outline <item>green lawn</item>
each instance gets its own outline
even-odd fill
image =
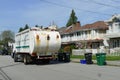
[[[106,56],[106,60],[111,61],[113,61],[120,60],[120,56]],[[71,59],[72,58],[76,59],[74,58],[79,59],[84,59],[84,55],[77,56],[73,55],[71,55]],[[92,57],[93,60],[96,60],[96,56],[94,54]]]

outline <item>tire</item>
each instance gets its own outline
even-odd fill
[[[11,58],[14,58],[14,53],[11,53]]]
[[[45,60],[46,65],[47,64],[51,63],[50,62],[49,58],[48,60]]]
[[[34,64],[37,63],[36,57],[33,57],[32,60],[33,65]]]
[[[14,62],[18,62],[17,54],[14,54]]]
[[[42,63],[45,64],[49,64],[50,62],[50,60],[48,59],[42,60]]]
[[[104,65],[107,65],[107,62],[104,62]]]
[[[24,55],[24,57],[23,61],[26,66],[28,63],[27,55]]]
[[[11,57],[14,58],[14,54],[16,54],[16,53],[15,49],[11,54]]]

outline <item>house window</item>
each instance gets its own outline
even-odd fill
[[[120,47],[120,40],[119,39],[115,39],[111,42],[113,42],[113,48]]]
[[[119,30],[120,28],[120,22],[119,24]]]
[[[93,35],[91,36],[95,36],[95,30],[92,30],[91,34]]]
[[[120,46],[120,38],[119,40],[119,48]]]
[[[113,48],[115,48],[116,44],[115,45],[115,40],[113,40]]]
[[[80,34],[80,32],[77,32],[77,36],[81,35]]]
[[[100,43],[98,42],[93,42],[92,44],[92,48],[95,49],[99,48],[100,47]]]
[[[70,34],[70,37],[74,36],[72,35],[74,34]]]
[[[76,34],[78,33],[74,33],[74,36],[78,35]]]
[[[112,24],[111,23],[110,29],[112,32],[113,28]]]
[[[117,40],[115,40],[115,49],[117,46]]]
[[[87,31],[85,31],[85,39],[87,39]]]
[[[117,47],[120,47],[120,40],[118,38],[117,41]]]
[[[116,23],[115,26],[118,26],[118,23]]]
[[[61,38],[63,38],[63,35],[61,35]]]

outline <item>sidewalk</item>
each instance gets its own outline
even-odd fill
[[[120,68],[120,61],[106,61],[108,66],[119,66]],[[75,62],[80,63],[80,59],[71,59],[72,62]],[[96,60],[92,60],[94,64],[97,64],[97,61]]]

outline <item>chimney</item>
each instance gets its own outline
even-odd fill
[[[76,27],[81,27],[80,21],[77,21],[76,23]]]

